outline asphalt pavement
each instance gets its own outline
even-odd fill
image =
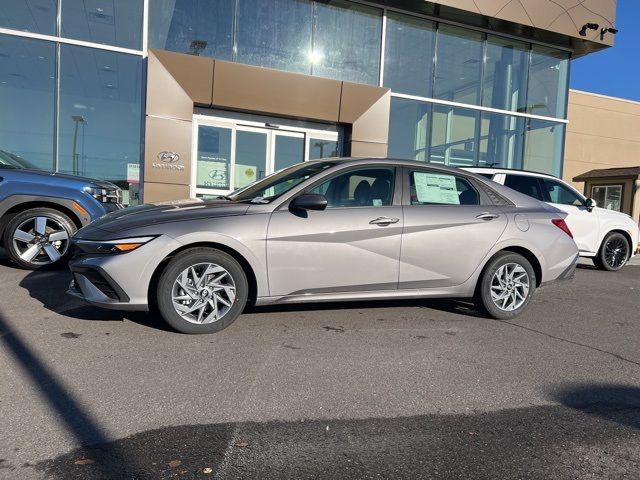
[[[25,272],[15,268],[0,254],[0,479],[306,478],[523,478],[565,479],[640,478],[640,266],[631,265],[614,274],[597,271],[586,264],[577,269],[575,281],[539,289],[528,311],[515,321],[503,322],[481,317],[468,302],[441,300],[326,304],[253,309],[217,335],[190,336],[174,333],[151,315],[100,310],[64,295],[70,278],[66,271]]]

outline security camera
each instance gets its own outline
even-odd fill
[[[603,27],[600,31],[600,40],[602,40],[604,39],[604,35],[608,32],[614,34],[618,33],[618,29],[617,29],[613,27]]]
[[[587,29],[592,30],[597,30],[599,27],[599,25],[595,23],[587,23],[585,24],[584,24],[579,32],[580,35],[582,36],[586,36],[586,33]]]

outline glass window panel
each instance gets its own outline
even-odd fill
[[[435,23],[419,18],[392,12],[388,12],[386,26],[384,78],[384,85],[396,92],[421,96],[430,97],[432,93],[431,88],[432,84],[435,43]]]
[[[240,188],[244,187],[257,180],[264,178],[266,173],[267,143],[267,134],[260,132],[236,130],[236,137],[235,168],[234,185],[234,189]]]
[[[617,211],[621,211],[622,185],[609,185],[607,186],[593,186],[591,196],[596,202],[597,206],[607,209]]]
[[[408,159],[426,161],[428,157],[428,140],[431,104],[397,97],[391,97],[391,104],[389,125],[388,152],[389,158]]]
[[[228,128],[201,125],[198,129],[197,175],[196,184],[198,188],[207,188],[225,190],[230,189],[230,175],[232,130]]]
[[[523,169],[545,173],[560,177],[561,175],[563,146],[565,124],[535,119],[527,119],[525,134],[523,165]]]
[[[43,34],[52,35],[56,35],[57,11],[57,0],[3,0],[0,9],[0,27]]]
[[[306,0],[240,0],[238,4],[237,37],[237,62],[306,74],[311,74],[311,49],[313,10],[311,1]]]
[[[108,2],[91,0],[62,0],[61,24],[63,37],[92,42],[140,50],[142,45],[143,0],[113,0]]]
[[[505,179],[505,186],[536,199],[541,201],[545,201],[541,188],[541,186],[538,177],[526,176],[528,175],[508,174]]]
[[[463,178],[448,174],[444,174],[440,172],[418,171],[410,171],[410,199],[411,205],[479,205],[480,201],[479,194],[471,184]]]
[[[275,144],[274,151],[274,170],[277,171],[295,164],[304,161],[304,136],[288,136],[275,134],[274,137]]]
[[[548,197],[547,201],[558,204],[577,206],[584,205],[584,199],[576,192],[567,186],[557,181],[544,178],[540,178],[541,182],[546,191],[547,197]]]
[[[447,25],[440,25],[438,29],[436,68],[434,90],[434,98],[470,104],[480,104],[480,91],[483,51],[483,40],[484,34],[466,29]]]
[[[510,39],[488,35],[487,41],[483,84],[483,106],[506,110],[521,111],[525,108],[528,69],[529,49],[529,44]]]
[[[21,157],[38,168],[54,171],[53,134],[54,125],[55,59],[55,47],[53,43],[0,34],[0,102],[2,113],[0,117],[0,155],[4,152]]]
[[[332,157],[338,157],[338,144],[337,140],[331,140],[327,139],[310,137],[309,140],[309,160]]]
[[[482,112],[481,117],[478,164],[483,165],[517,169],[522,168],[522,154],[525,120],[521,117],[486,112]]]
[[[130,202],[135,204],[138,180],[135,176],[140,160],[141,127],[142,119],[141,101],[142,93],[142,57],[70,45],[60,45],[60,103],[58,129],[59,170],[66,172],[114,182],[130,194]]]
[[[394,180],[394,168],[367,168],[350,171],[334,177],[311,189],[309,193],[321,194],[327,198],[327,208],[361,207],[366,206],[376,207],[381,206],[388,206],[392,203]]]
[[[359,83],[378,84],[379,78],[380,59],[382,28],[382,10],[341,0],[329,0],[322,3],[316,2],[316,25],[314,35],[314,49],[312,54],[313,74],[319,76]]]
[[[151,0],[149,4],[149,48],[153,48],[204,56],[227,60],[232,60],[234,11],[234,0],[217,0],[213,1],[191,0]]]
[[[536,115],[565,118],[565,108],[568,86],[569,53],[545,47],[535,45],[532,47],[526,112]]]
[[[433,115],[431,137],[430,161],[436,163],[455,166],[470,166],[475,164],[477,151],[476,131],[479,119],[479,112],[461,108],[436,105],[433,108]]]

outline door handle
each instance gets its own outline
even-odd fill
[[[477,217],[475,218],[481,219],[487,221],[489,221],[499,217],[500,215],[487,212],[475,216]]]
[[[400,220],[397,218],[381,217],[377,217],[379,218],[374,219],[369,222],[369,224],[383,226],[388,226],[388,225],[397,223]]]

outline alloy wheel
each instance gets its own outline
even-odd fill
[[[514,263],[506,263],[497,269],[492,278],[490,290],[493,303],[500,309],[504,311],[512,311],[521,307],[525,302],[529,293],[530,287],[530,282],[528,273],[520,264]]]
[[[628,256],[628,247],[626,242],[622,238],[614,237],[606,243],[605,248],[604,257],[605,261],[610,268],[617,269],[622,267],[626,261]]]
[[[69,246],[70,234],[62,223],[56,219],[44,216],[38,216],[27,219],[18,225],[13,234],[12,240],[14,249],[23,261],[35,265],[46,265],[54,263],[61,259],[67,251]]]
[[[208,324],[219,321],[230,311],[236,299],[236,285],[231,275],[225,268],[213,263],[199,263],[189,267],[182,271],[175,281],[172,288],[172,303],[175,310],[180,316],[191,323],[198,324]]]

